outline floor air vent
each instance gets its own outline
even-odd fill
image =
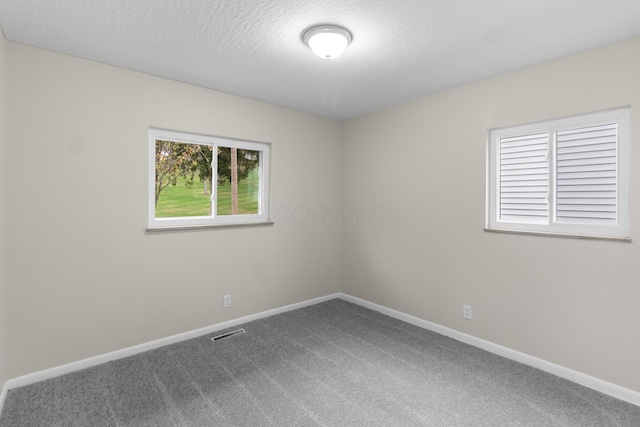
[[[240,329],[232,331],[216,336],[211,338],[211,340],[215,342],[216,341],[232,337],[233,336],[245,333],[246,331],[243,329]]]

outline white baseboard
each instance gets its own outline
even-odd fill
[[[339,298],[379,312],[414,325],[440,334],[518,362],[541,370],[576,383],[635,405],[640,406],[640,393],[559,365],[488,341],[472,336],[444,326],[415,317],[350,295],[341,293]]]
[[[241,324],[293,310],[313,305],[340,297],[340,293],[321,297],[250,315],[202,328],[126,348],[52,368],[39,371],[12,379],[6,382],[0,397],[0,409],[4,402],[4,398],[8,390],[24,386],[102,364],[111,361],[120,359],[168,345],[215,332]]]
[[[429,330],[490,352],[541,370],[633,404],[640,406],[640,393],[544,360],[422,319],[343,293],[337,293],[247,316],[145,343],[112,352],[29,374],[9,380],[5,383],[0,394],[0,414],[4,404],[5,398],[9,390],[102,364],[114,360],[120,359],[168,345],[176,343],[248,322],[327,301],[332,299],[339,298],[376,311],[425,329]]]
[[[0,393],[0,415],[2,412],[4,404],[9,388],[8,382],[5,382],[2,387],[2,389]]]

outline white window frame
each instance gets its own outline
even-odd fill
[[[154,128],[149,128],[148,179],[148,230],[177,229],[207,227],[248,225],[273,224],[269,219],[269,181],[270,147],[269,143],[256,142],[166,130]],[[213,152],[217,153],[217,147],[228,147],[256,151],[260,151],[259,170],[259,191],[258,214],[217,215],[217,192],[214,177],[211,193],[211,201],[213,214],[209,216],[172,217],[164,218],[155,218],[155,154],[156,140],[165,140],[178,142],[212,146]],[[215,155],[212,164],[213,177],[217,176],[217,159]]]
[[[630,241],[629,231],[630,225],[629,199],[630,163],[630,107],[614,109],[534,123],[490,130],[487,143],[487,194],[486,231],[495,231],[515,232],[574,237],[598,238]],[[617,210],[617,225],[579,224],[556,223],[556,142],[555,135],[559,131],[602,124],[617,123]],[[547,223],[505,221],[500,219],[500,141],[505,138],[533,135],[540,133],[549,133],[549,150],[548,154],[549,166],[548,197],[549,213]]]

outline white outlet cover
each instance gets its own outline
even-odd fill
[[[472,307],[468,305],[463,305],[463,318],[470,320],[472,320]]]

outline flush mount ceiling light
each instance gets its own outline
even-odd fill
[[[352,34],[345,28],[333,25],[319,25],[310,28],[303,32],[302,37],[303,42],[318,56],[324,59],[335,59],[343,53],[352,40]]]

